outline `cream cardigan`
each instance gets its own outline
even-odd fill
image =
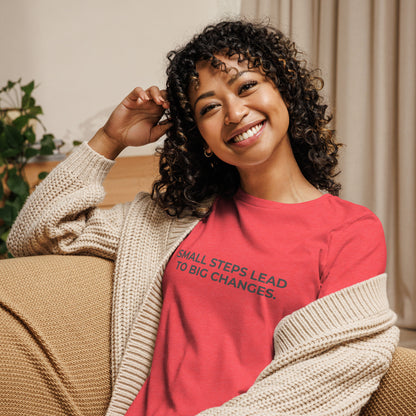
[[[113,392],[107,416],[124,415],[146,379],[150,370],[162,303],[161,283],[165,267],[174,250],[199,221],[190,216],[179,220],[168,216],[144,193],[138,194],[134,201],[105,210],[95,208],[104,198],[102,182],[114,162],[106,159],[84,144],[59,165],[37,188],[28,200],[15,223],[9,237],[9,248],[15,256],[23,256],[48,253],[65,254],[85,254],[101,256],[115,261],[112,321],[112,370]],[[386,275],[381,275],[320,299],[284,318],[275,329],[275,356],[272,362],[264,369],[250,389],[219,407],[205,410],[202,415],[357,415],[387,370],[398,341],[398,329],[393,325],[397,316],[389,309],[386,293]]]

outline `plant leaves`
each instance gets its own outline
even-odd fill
[[[3,184],[1,179],[3,178],[0,178],[0,200],[3,199],[4,195],[4,189]]]
[[[38,179],[41,180],[45,179],[49,173],[50,172],[44,171],[42,173],[41,171],[38,175]]]
[[[9,177],[6,182],[7,185],[10,190],[10,191],[14,193],[22,198],[26,198],[29,193],[29,187],[25,180],[14,172],[15,173],[9,173]]]
[[[29,159],[35,157],[33,156],[37,156],[40,152],[38,149],[29,147],[31,148],[26,148],[24,154],[26,159]]]
[[[2,152],[3,157],[7,159],[9,158],[13,158],[19,155],[19,149],[15,149],[12,148],[8,149],[7,149]]]
[[[4,130],[1,134],[0,132],[0,152],[7,148],[7,143],[5,131]]]
[[[24,135],[26,139],[30,144],[34,144],[36,140],[36,137],[34,132],[32,126],[30,126],[25,130]]]
[[[0,255],[2,255],[6,254],[7,250],[6,241],[1,238],[0,241]]]
[[[16,218],[18,214],[18,213],[23,206],[25,201],[26,200],[28,195],[21,196],[15,195],[15,199],[9,199],[5,201],[5,207],[8,206],[12,208],[13,212],[16,211]]]
[[[54,137],[52,134],[44,134],[42,138],[40,143],[41,143],[40,155],[49,155],[53,154],[53,150],[55,150]]]
[[[28,95],[24,95],[22,98],[22,104],[21,104],[23,109],[28,109],[34,106],[35,106],[35,99],[32,97]]]
[[[29,112],[28,113],[31,117],[37,119],[37,115],[43,114],[43,112],[42,107],[38,105],[39,106],[35,106],[31,107]]]
[[[13,126],[15,126],[20,132],[24,126],[25,127],[28,123],[30,119],[30,117],[26,115],[21,115],[12,121]]]
[[[11,147],[17,149],[24,143],[25,139],[25,138],[20,132],[14,125],[6,125],[4,131],[6,138],[8,147]]]
[[[23,86],[22,84],[21,89],[25,94],[30,96],[35,87],[35,84],[34,79],[27,84]]]
[[[3,221],[5,226],[11,227],[11,226],[16,218],[18,213],[18,210],[14,207],[9,205],[3,206],[5,207],[0,208],[0,217]]]
[[[6,86],[3,88],[2,89],[0,92],[5,92],[13,88],[14,88],[14,87],[20,80],[19,78],[19,81],[15,82],[10,81],[10,80],[8,81]]]
[[[0,238],[4,240],[5,242],[7,239],[10,231],[11,230],[5,227],[1,227],[3,228],[1,229],[0,230],[1,237]]]

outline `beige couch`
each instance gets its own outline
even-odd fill
[[[104,415],[110,396],[110,319],[113,263],[96,257],[75,256],[38,256],[0,261],[0,416],[46,415]],[[416,350],[397,348],[391,367],[361,415],[380,415],[399,416],[416,415]]]

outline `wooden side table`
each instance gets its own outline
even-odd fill
[[[100,206],[106,208],[110,207],[118,203],[131,201],[139,191],[150,191],[153,182],[158,174],[158,156],[132,156],[130,157],[121,157],[117,159],[115,164],[104,182],[104,187],[106,191],[106,196],[103,202]],[[33,188],[39,182],[38,178],[38,174],[43,171],[50,171],[60,162],[56,161],[35,162],[27,164],[25,170],[27,179],[31,188]]]

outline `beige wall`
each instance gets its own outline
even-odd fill
[[[88,139],[104,122],[114,106],[135,86],[163,85],[166,53],[184,42],[197,31],[209,23],[223,17],[238,15],[241,0],[70,0],[0,0],[0,86],[10,79],[22,78],[24,82],[34,79],[40,85],[34,94],[45,113],[42,119],[50,132],[68,142]],[[139,154],[137,151],[127,150],[124,154]],[[154,148],[148,147],[144,153],[151,153]]]

